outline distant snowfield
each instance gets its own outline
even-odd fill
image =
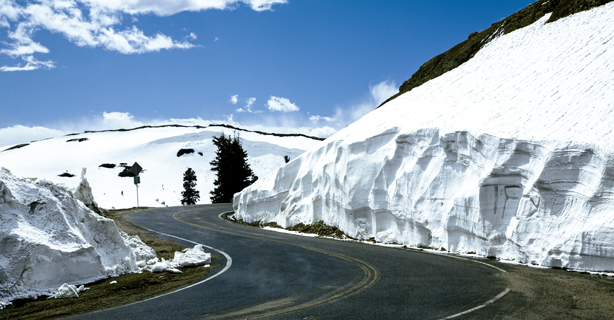
[[[393,100],[327,139],[321,147],[311,150],[238,194],[233,198],[236,216],[247,221],[276,222],[284,227],[321,220],[338,227],[352,237],[406,245],[445,249],[462,253],[470,252],[528,264],[594,271],[613,271],[614,264],[614,2],[545,25],[549,15],[529,26],[498,38],[487,45],[465,64]]]
[[[87,168],[86,177],[90,184],[95,201],[103,208],[128,208],[137,206],[136,188],[131,177],[118,177],[121,170],[120,163],[132,164],[137,161],[145,170],[140,174],[141,182],[138,189],[140,206],[158,207],[166,205],[171,206],[180,205],[183,174],[188,167],[193,168],[197,175],[197,188],[200,192],[200,204],[210,203],[209,195],[216,177],[209,163],[215,156],[216,149],[212,142],[212,137],[222,134],[233,135],[233,129],[218,127],[199,128],[191,127],[162,127],[124,131],[87,133],[38,141],[21,148],[0,152],[0,166],[8,169],[16,176],[40,180],[44,179],[66,185],[70,190],[77,187],[82,168]],[[250,166],[257,176],[262,177],[285,164],[283,158],[286,154],[293,160],[306,150],[321,145],[321,141],[303,137],[281,137],[248,132],[239,132],[244,148],[248,153]],[[176,157],[179,149],[194,149],[194,153]],[[76,175],[71,178],[57,176],[66,172]],[[112,169],[99,166],[105,163],[116,164]],[[68,140],[87,138],[82,142]]]

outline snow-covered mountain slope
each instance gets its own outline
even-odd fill
[[[87,168],[87,177],[95,200],[101,208],[127,208],[136,206],[136,188],[132,177],[118,177],[123,168],[119,164],[124,163],[130,166],[136,162],[145,169],[140,175],[139,196],[139,205],[153,207],[167,205],[180,205],[183,174],[188,167],[193,168],[197,175],[197,188],[200,192],[200,203],[210,203],[209,195],[216,177],[209,163],[215,156],[215,147],[212,143],[212,137],[222,134],[233,135],[233,129],[216,126],[206,127],[177,127],[169,126],[122,131],[93,132],[56,138],[34,142],[22,147],[0,152],[0,167],[6,167],[16,176],[29,178],[46,179],[55,183],[61,183],[74,190],[79,184],[82,168]],[[253,132],[237,131],[249,156],[248,162],[256,175],[261,177],[279,168],[285,163],[283,158],[286,154],[292,159],[297,157],[306,150],[321,145],[321,141],[301,136],[273,136]],[[181,149],[193,149],[194,152],[176,156]],[[60,177],[59,175],[68,172],[75,177]],[[103,164],[112,164],[114,168],[99,167]]]
[[[424,247],[441,248],[457,252],[470,252],[533,264],[582,270],[614,271],[614,2],[546,24],[549,14],[533,24],[493,40],[465,64],[398,97],[327,139],[321,147],[309,151],[235,196],[234,205],[237,216],[247,221],[274,221],[283,226],[322,220],[327,224],[337,226],[351,236]]]
[[[136,237],[130,237],[119,231],[113,220],[105,218],[91,211],[79,201],[65,188],[46,181],[33,182],[18,178],[0,169],[0,308],[8,301],[19,298],[34,297],[42,294],[49,295],[64,283],[75,284],[86,283],[111,276],[137,271],[137,261],[156,258],[155,252],[144,244]]]

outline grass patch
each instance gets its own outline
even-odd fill
[[[331,237],[341,239],[353,239],[347,235],[337,227],[327,225],[321,220],[317,222],[312,224],[308,224],[300,223],[294,226],[286,228],[283,228],[275,222],[264,223],[261,221],[250,222],[246,222],[242,219],[236,219],[233,213],[223,216],[228,220],[238,223],[251,226],[260,228],[267,227],[283,229],[290,231],[294,231],[304,233],[316,234],[322,237]]]

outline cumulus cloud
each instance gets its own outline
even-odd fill
[[[269,100],[267,102],[268,109],[272,111],[288,112],[292,112],[299,111],[300,108],[290,101],[289,99],[281,97],[270,96]]]
[[[8,28],[8,37],[12,42],[6,43],[7,48],[1,49],[0,53],[16,58],[20,58],[27,62],[25,66],[3,66],[1,71],[23,71],[34,70],[45,67],[49,69],[53,62],[49,61],[37,64],[29,61],[37,61],[32,55],[49,52],[48,48],[34,40],[35,33],[41,29],[60,34],[77,45],[83,47],[100,47],[125,54],[139,54],[155,51],[175,49],[188,49],[196,46],[188,41],[177,41],[163,34],[146,35],[134,25],[121,30],[116,30],[115,26],[122,24],[122,15],[127,14],[132,15],[132,23],[139,22],[135,15],[154,14],[160,16],[167,16],[186,11],[200,11],[212,9],[232,9],[241,4],[249,5],[255,11],[272,10],[273,5],[286,3],[286,0],[191,0],[185,1],[163,0],[134,1],[112,0],[34,0],[21,3],[11,0],[0,0],[0,28]],[[190,33],[188,38],[193,40],[197,38],[196,34]]]
[[[231,97],[229,101],[231,103],[234,105],[236,105],[238,101],[238,95],[235,95],[231,96]]]
[[[129,113],[125,112],[103,112],[102,118],[96,129],[112,128],[112,129],[136,127],[144,125],[144,123],[135,120],[133,116]]]

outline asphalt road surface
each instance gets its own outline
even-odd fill
[[[433,319],[475,317],[476,313],[486,317],[496,311],[497,299],[507,293],[507,281],[500,276],[504,270],[484,262],[409,250],[343,241],[305,237],[269,231],[228,222],[217,217],[222,213],[233,210],[230,204],[218,204],[186,207],[159,208],[140,212],[131,216],[130,220],[146,228],[166,234],[161,236],[191,245],[198,243],[220,250],[211,252],[219,258],[213,263],[221,265],[206,277],[206,281],[177,292],[139,303],[84,315],[75,318],[90,319],[223,319]]]

